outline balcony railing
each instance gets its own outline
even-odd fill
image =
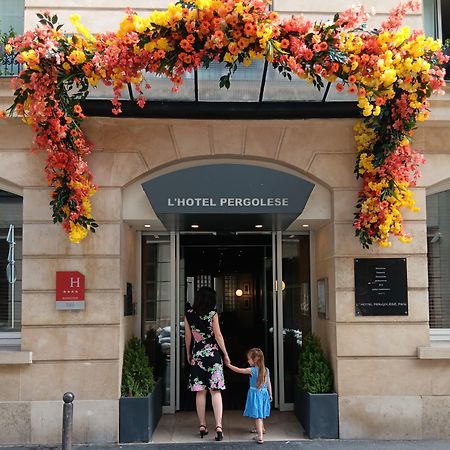
[[[15,54],[6,54],[2,44],[0,44],[0,77],[8,77],[17,76],[20,71],[21,65],[16,61]]]

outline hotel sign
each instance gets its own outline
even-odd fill
[[[210,197],[205,197],[201,198],[197,197],[169,197],[167,200],[167,206],[176,208],[185,207],[219,208],[242,207],[264,207],[289,206],[289,198],[276,198],[272,197],[262,198],[238,197],[240,198],[232,197],[220,197],[216,198]]]
[[[355,312],[357,316],[403,316],[408,315],[408,300],[406,258],[380,258],[360,259],[354,259],[355,289]]]
[[[301,214],[314,187],[310,181],[288,173],[263,167],[244,164],[226,164],[201,165],[172,172],[145,182],[142,186],[155,212],[169,229],[181,229],[188,218],[194,217],[208,221],[213,226],[228,222],[231,226],[242,227],[246,225],[244,215],[252,215],[256,219],[270,219],[284,228]],[[215,225],[211,219],[211,215],[217,215]],[[233,220],[227,217],[233,215]]]
[[[56,310],[81,310],[85,308],[85,279],[84,275],[77,271],[66,271],[62,272],[56,272]]]

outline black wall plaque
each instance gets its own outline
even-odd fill
[[[354,259],[355,288],[355,312],[357,316],[395,316],[399,315],[403,316],[408,315],[407,270],[406,269],[406,258],[380,258],[372,259]]]

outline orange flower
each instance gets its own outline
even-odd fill
[[[238,47],[242,50],[246,48],[248,46],[249,42],[249,40],[245,38],[240,38],[237,43]]]
[[[336,89],[338,92],[342,92],[344,89],[344,85],[341,83],[337,83],[336,85]]]
[[[82,112],[82,107],[78,104],[74,106],[73,111],[77,114],[83,113]]]
[[[331,72],[334,73],[338,71],[339,69],[339,64],[335,62],[333,64],[332,62],[331,68]]]
[[[359,87],[359,97],[365,97],[366,95],[366,89],[361,87],[360,89]]]
[[[6,118],[6,112],[4,110],[0,110],[0,119],[2,119]]]
[[[290,43],[289,39],[283,38],[280,43],[280,47],[283,49],[285,49],[289,47]]]
[[[214,38],[220,41],[222,41],[223,40],[225,36],[223,32],[224,31],[218,30],[214,32]]]
[[[246,22],[244,26],[244,34],[248,36],[251,36],[255,34],[255,32],[256,28],[254,24],[249,22]]]
[[[188,41],[187,39],[184,39],[180,41],[180,47],[187,52],[189,52],[193,51],[193,47],[192,46]]]
[[[356,77],[355,75],[351,75],[348,77],[348,81],[350,84],[354,84],[356,81]]]
[[[351,84],[348,89],[349,93],[351,94],[355,94],[357,92],[357,88],[356,85],[352,84]]]
[[[328,49],[328,43],[326,42],[321,42],[320,45],[321,50],[324,51]]]
[[[186,40],[191,44],[193,44],[195,41],[195,37],[191,34],[190,34],[186,36]]]
[[[235,55],[237,55],[239,51],[238,45],[234,42],[231,42],[228,46],[228,50],[230,54]]]
[[[304,55],[303,55],[306,61],[310,61],[313,57],[313,53],[310,49],[306,49],[308,50],[305,50]]]
[[[233,30],[232,36],[235,41],[237,41],[242,37],[242,33],[241,30],[235,30],[234,32]]]
[[[385,104],[386,102],[386,98],[382,97],[377,97],[375,101],[376,105],[377,106],[381,106]]]

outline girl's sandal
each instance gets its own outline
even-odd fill
[[[253,428],[251,431],[251,433],[257,433],[259,432],[255,429],[257,428]],[[265,427],[263,430],[263,434],[267,433],[266,432]]]
[[[264,442],[263,438],[261,437],[256,436],[254,437],[253,438],[253,439],[256,443],[261,444],[265,443]]]

